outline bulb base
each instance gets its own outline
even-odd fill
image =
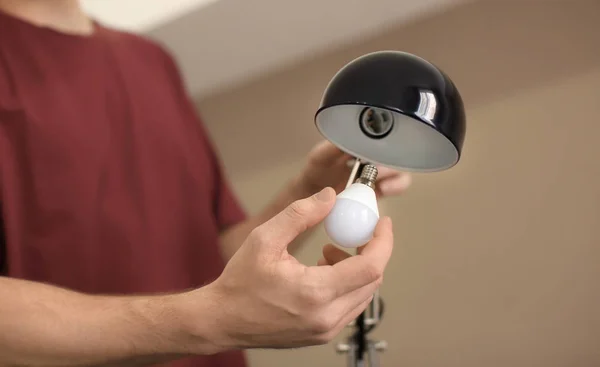
[[[360,183],[368,186],[373,189],[375,188],[375,182],[378,175],[378,171],[376,167],[374,165],[368,164],[363,167],[360,176],[356,179],[355,183]]]

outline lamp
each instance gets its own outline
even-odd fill
[[[345,65],[332,79],[326,89],[315,118],[316,126],[323,136],[344,151],[360,159],[406,171],[428,172],[450,168],[459,161],[465,134],[465,115],[462,99],[455,85],[445,73],[429,62],[412,54],[396,51],[379,51],[362,56]]]
[[[431,172],[449,169],[460,161],[466,129],[466,121],[463,102],[458,90],[450,78],[440,69],[428,61],[409,53],[397,51],[380,51],[364,55],[350,62],[337,72],[326,88],[315,117],[316,127],[324,137],[343,151],[356,158],[346,189],[353,189],[366,176],[376,174],[375,164],[412,172]],[[377,294],[370,306],[355,322],[356,332],[344,343],[338,345],[338,351],[348,353],[348,364],[353,367],[364,366],[366,353],[371,367],[378,366],[376,351],[385,349],[385,342],[375,342],[368,340],[366,336],[380,321],[383,305]],[[326,219],[326,225],[337,226],[335,232],[342,238],[349,233],[345,228],[356,228],[355,223],[341,225],[342,221],[367,217],[368,205],[361,205],[363,212],[356,215],[337,214],[345,209],[334,209],[335,217]],[[339,196],[347,201],[351,193],[342,192]],[[356,202],[364,201],[364,193]],[[368,174],[360,174],[367,167]],[[377,207],[373,210],[378,218]]]

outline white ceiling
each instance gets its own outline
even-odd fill
[[[93,16],[105,24],[135,32],[143,33],[161,42],[170,49],[178,61],[189,89],[198,98],[214,93],[335,48],[343,47],[358,40],[374,36],[390,27],[448,9],[466,0],[301,0],[297,1],[269,0],[83,0],[84,8]]]
[[[144,33],[175,20],[179,17],[191,11],[196,11],[202,7],[219,0],[173,0],[169,1],[165,0],[80,0],[85,11],[101,21],[106,25],[123,30],[139,33]]]

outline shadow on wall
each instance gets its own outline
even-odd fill
[[[346,49],[338,50],[227,92],[204,99],[198,103],[200,111],[221,150],[228,169],[233,175],[242,175],[251,170],[298,161],[320,137],[313,124],[313,118],[324,90],[329,80],[345,63],[365,53],[386,49],[402,50],[416,54],[436,64],[449,74],[459,87],[468,110],[518,91],[546,84],[588,71],[600,65],[599,36],[600,2],[589,1],[516,2],[482,1],[467,4],[431,18],[394,29],[381,36]]]

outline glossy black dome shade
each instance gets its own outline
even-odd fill
[[[382,51],[365,55],[354,60],[341,69],[333,78],[326,89],[315,118],[316,125],[323,136],[346,152],[365,161],[409,171],[437,171],[447,169],[455,165],[460,159],[466,128],[465,114],[462,99],[455,85],[445,73],[429,62],[412,54],[395,51]]]

